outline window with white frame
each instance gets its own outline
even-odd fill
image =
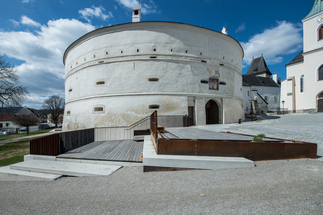
[[[300,80],[300,92],[303,93],[304,91],[304,75],[305,74],[301,75]]]
[[[318,81],[323,80],[323,65],[321,65],[321,66],[318,70]]]
[[[322,40],[323,38],[323,26],[322,24],[318,30],[318,40]]]

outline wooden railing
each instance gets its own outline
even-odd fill
[[[30,142],[30,154],[49,155],[53,155],[55,156],[69,151],[87,144],[96,141],[118,140],[125,139],[134,139],[134,130],[151,129],[150,119],[153,115],[155,138],[158,138],[157,123],[157,117],[160,122],[162,126],[169,127],[183,127],[185,124],[183,118],[184,116],[175,115],[171,116],[157,116],[157,110],[152,115],[144,118],[129,126],[117,127],[112,127],[94,128],[82,130],[72,131],[59,133],[33,139]]]
[[[30,154],[45,155],[51,155],[56,156],[74,149],[92,142],[94,142],[94,129],[86,129],[84,130],[72,131],[53,134],[33,139],[30,140]]]
[[[157,128],[158,124],[158,122],[157,111],[155,111],[151,114],[150,119],[150,130],[151,134],[155,141],[156,142],[157,142],[158,134]]]

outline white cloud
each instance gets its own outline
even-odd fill
[[[90,23],[92,18],[94,17],[99,18],[105,21],[110,18],[114,16],[113,15],[111,11],[107,12],[109,13],[107,14],[104,13],[105,9],[101,6],[97,7],[92,6],[92,8],[86,8],[83,10],[79,10],[79,13],[82,14],[82,18],[83,18]]]
[[[141,12],[144,14],[154,13],[158,13],[157,11],[157,7],[153,1],[151,0],[147,1],[150,3],[144,3],[142,4],[137,1],[139,0],[116,0],[118,3],[129,9],[141,8]]]
[[[29,0],[22,0],[22,3],[29,3],[31,1]]]
[[[17,27],[21,24],[20,23],[12,19],[8,20],[15,26],[13,27]]]
[[[24,15],[21,17],[21,23],[29,26],[40,27],[41,25],[41,24],[31,19]]]
[[[56,94],[60,95],[64,98],[64,82],[65,70],[62,62],[64,52],[68,46],[78,38],[86,33],[95,29],[92,25],[73,19],[60,19],[48,21],[47,25],[42,25],[38,31],[34,33],[27,31],[0,31],[0,47],[1,53],[11,57],[25,62],[15,68],[18,71],[21,83],[27,87],[30,93],[24,104],[27,106],[40,109],[44,98]]]
[[[237,30],[236,28],[236,33],[240,32],[246,29],[245,24],[245,22],[241,23],[241,24],[238,28]]]
[[[287,55],[299,51],[302,47],[302,28],[300,25],[286,22],[287,21],[277,21],[277,26],[269,29],[264,30],[264,32],[255,35],[250,38],[248,42],[240,42],[244,50],[245,54],[243,62],[244,66],[250,64],[252,57],[257,57],[263,54],[267,63],[270,64],[274,64],[279,63],[283,61],[283,55]]]

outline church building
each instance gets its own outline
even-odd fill
[[[286,79],[282,81],[281,88],[281,104],[290,111],[295,112],[323,112],[323,0],[315,0],[313,7],[309,14],[302,20],[303,24],[303,50],[290,62],[286,66]]]
[[[272,112],[277,112],[279,108],[280,94],[280,85],[278,81],[277,73],[271,73],[267,65],[263,56],[253,59],[248,70],[246,74],[242,76],[243,94],[244,106],[244,110],[245,114],[250,114],[250,112],[257,114],[261,113]]]

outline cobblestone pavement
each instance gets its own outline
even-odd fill
[[[195,126],[198,128],[207,130],[220,131],[229,131],[237,133],[256,135],[261,134],[266,134],[267,137],[272,137],[284,139],[290,139],[302,141],[307,142],[318,143],[318,155],[323,155],[323,113],[296,113],[298,114],[293,114],[274,116],[269,116],[265,117],[260,121],[256,121],[250,122],[246,121],[241,124],[233,123],[235,124],[214,125],[200,126]]]

